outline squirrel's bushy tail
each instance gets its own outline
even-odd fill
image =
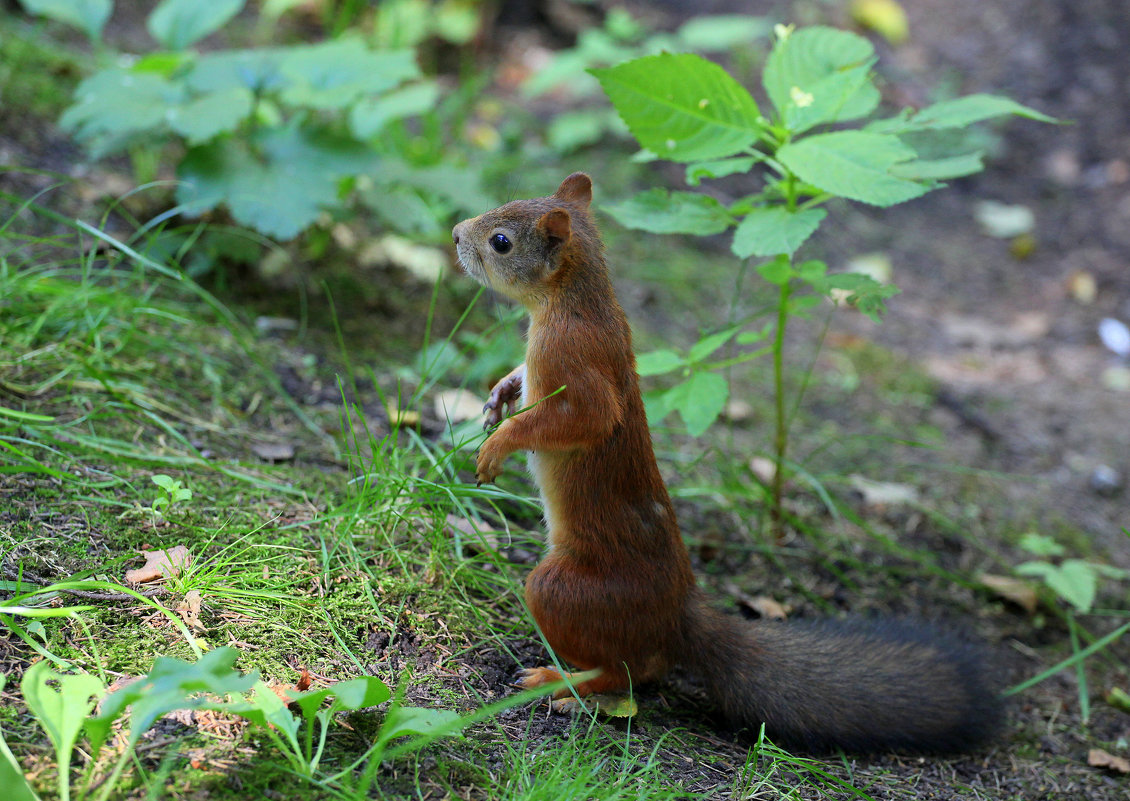
[[[751,622],[718,612],[694,597],[688,604],[684,630],[687,634],[684,666],[700,675],[721,711],[735,724],[756,730],[763,721],[770,740],[814,752],[838,748],[850,751],[903,750],[945,752],[968,750],[984,743],[1001,725],[1002,701],[990,678],[984,657],[977,648],[927,624],[901,620]]]

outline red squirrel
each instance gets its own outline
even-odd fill
[[[723,714],[735,724],[755,730],[763,723],[769,736],[786,745],[806,749],[957,751],[983,745],[1000,726],[1001,704],[978,649],[947,633],[908,621],[747,621],[710,608],[697,586],[672,504],[656,462],[639,387],[629,325],[609,278],[600,237],[590,211],[592,184],[587,174],[573,173],[548,197],[515,201],[458,224],[452,231],[461,266],[475,280],[523,304],[530,314],[526,360],[493,388],[485,408],[488,428],[498,424],[479,450],[475,474],[479,484],[493,482],[511,452],[530,451],[529,466],[541,495],[548,531],[548,552],[525,582],[526,603],[550,646],[563,662],[600,673],[575,685],[578,695],[617,692],[660,678],[677,664],[701,679]],[[524,671],[520,684],[532,689],[561,679],[556,668],[540,667]]]

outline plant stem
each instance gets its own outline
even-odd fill
[[[783,350],[788,318],[788,304],[791,293],[791,281],[786,281],[781,284],[777,310],[777,322],[773,347],[773,375],[774,383],[776,428],[774,445],[775,457],[775,469],[773,474],[771,490],[772,497],[771,516],[771,524],[774,537],[779,542],[783,537],[783,524],[782,503],[785,463],[788,441],[788,419],[785,408],[785,392],[783,376]]]

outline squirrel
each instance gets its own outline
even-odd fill
[[[487,429],[496,426],[477,453],[476,478],[480,484],[494,482],[511,452],[530,451],[529,466],[544,505],[548,551],[525,582],[525,600],[546,640],[563,663],[600,673],[574,684],[577,694],[614,693],[656,680],[677,665],[701,679],[723,715],[738,727],[760,728],[782,745],[808,750],[955,752],[983,746],[1001,726],[1001,703],[980,650],[951,633],[909,620],[748,621],[711,608],[698,588],[670,498],[657,465],[639,387],[629,325],[612,286],[591,212],[592,182],[585,173],[573,173],[548,197],[513,201],[455,226],[452,233],[461,267],[475,280],[525,306],[530,316],[525,362],[495,385],[484,408]],[[562,680],[555,667],[525,669],[519,684],[531,689]],[[573,700],[567,689],[556,692],[555,709],[565,709]]]

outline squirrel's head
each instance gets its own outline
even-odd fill
[[[547,292],[549,278],[559,271],[575,239],[600,243],[588,212],[592,196],[592,184],[588,175],[579,172],[568,176],[551,196],[512,202],[456,225],[452,232],[460,264],[469,275],[481,283],[527,305]]]

